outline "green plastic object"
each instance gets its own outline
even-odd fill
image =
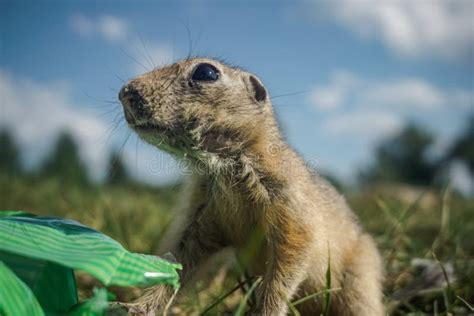
[[[4,263],[0,262],[0,315],[22,315],[41,316],[45,314],[32,292],[25,283],[18,278]]]
[[[93,298],[83,304],[78,304],[73,268],[90,273],[105,285],[130,286],[147,286],[159,284],[167,284],[179,287],[179,276],[176,270],[182,268],[179,264],[154,256],[131,253],[113,239],[79,223],[71,220],[40,216],[14,211],[0,212],[0,261],[3,267],[9,267],[9,271],[25,286],[41,306],[40,310],[49,315],[102,315],[107,301],[105,289],[96,292]],[[12,300],[0,294],[0,315],[33,315],[17,310],[12,314],[7,308]],[[1,277],[0,288],[7,288],[6,292],[11,293]],[[17,292],[11,295],[21,295]]]
[[[51,311],[63,313],[67,312],[70,308],[78,303],[76,284],[73,270],[55,263],[44,260],[39,260],[6,252],[0,251],[0,260],[8,266],[31,290],[45,312]]]

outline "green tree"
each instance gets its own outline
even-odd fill
[[[432,144],[434,139],[431,134],[415,124],[411,123],[406,126],[400,133],[383,141],[376,147],[374,164],[360,175],[363,182],[384,181],[402,182],[420,185],[426,185],[431,184],[435,176],[437,168],[435,163],[429,161],[427,157],[427,151]]]
[[[86,166],[80,158],[78,148],[73,137],[68,132],[64,132],[59,135],[55,146],[49,158],[47,158],[40,172],[41,176],[51,176],[60,178],[64,183],[73,184],[85,185],[89,183],[88,175]]]
[[[470,171],[472,176],[474,173],[474,114],[469,117],[467,121],[467,125],[462,133],[458,137],[455,141],[453,145],[450,149],[448,153],[448,160],[457,159],[462,161],[466,164]]]
[[[131,182],[128,172],[122,159],[120,154],[116,151],[112,151],[109,158],[108,168],[108,172],[106,178],[106,183],[111,185],[128,184]]]
[[[18,147],[13,137],[8,129],[4,128],[0,131],[0,168],[1,174],[8,175],[17,175],[21,174],[22,170],[20,159],[20,152]]]

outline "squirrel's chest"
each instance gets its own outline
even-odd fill
[[[263,232],[262,228],[261,218],[262,210],[257,206],[238,197],[228,197],[222,196],[209,202],[209,210],[214,218],[214,223],[230,243],[234,246],[238,248],[246,244],[250,236]]]

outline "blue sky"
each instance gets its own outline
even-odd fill
[[[94,176],[100,178],[106,168],[107,153],[110,149],[123,147],[123,157],[134,176],[155,183],[175,179],[178,167],[171,159],[137,140],[120,120],[121,107],[114,103],[123,81],[152,68],[187,56],[191,45],[193,54],[220,58],[249,70],[260,77],[272,96],[298,93],[274,98],[274,105],[287,139],[312,165],[348,179],[370,161],[373,147],[381,139],[399,131],[407,121],[414,121],[426,127],[438,136],[433,152],[443,151],[462,128],[474,105],[474,66],[473,57],[474,35],[474,1],[357,1],[342,0],[332,2],[202,1],[0,1],[0,125],[12,128],[25,153],[27,165],[35,165],[46,155],[58,132],[67,128],[78,139],[83,159],[87,161]],[[115,121],[121,122],[112,132]]]

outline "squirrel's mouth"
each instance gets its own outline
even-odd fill
[[[139,124],[133,123],[129,123],[129,126],[135,130],[143,132],[163,132],[167,129],[166,128],[158,124],[152,123],[143,123]]]
[[[139,118],[137,118],[136,114],[126,107],[124,107],[124,116],[127,123],[131,128],[137,131],[150,132],[160,132],[164,131],[164,127],[158,124],[144,121]]]
[[[136,124],[130,124],[129,122],[129,126],[144,140],[148,143],[156,147],[180,158],[185,157],[185,152],[187,152],[188,147],[184,145],[179,136],[177,136],[173,133],[173,129],[157,124],[152,123]]]

